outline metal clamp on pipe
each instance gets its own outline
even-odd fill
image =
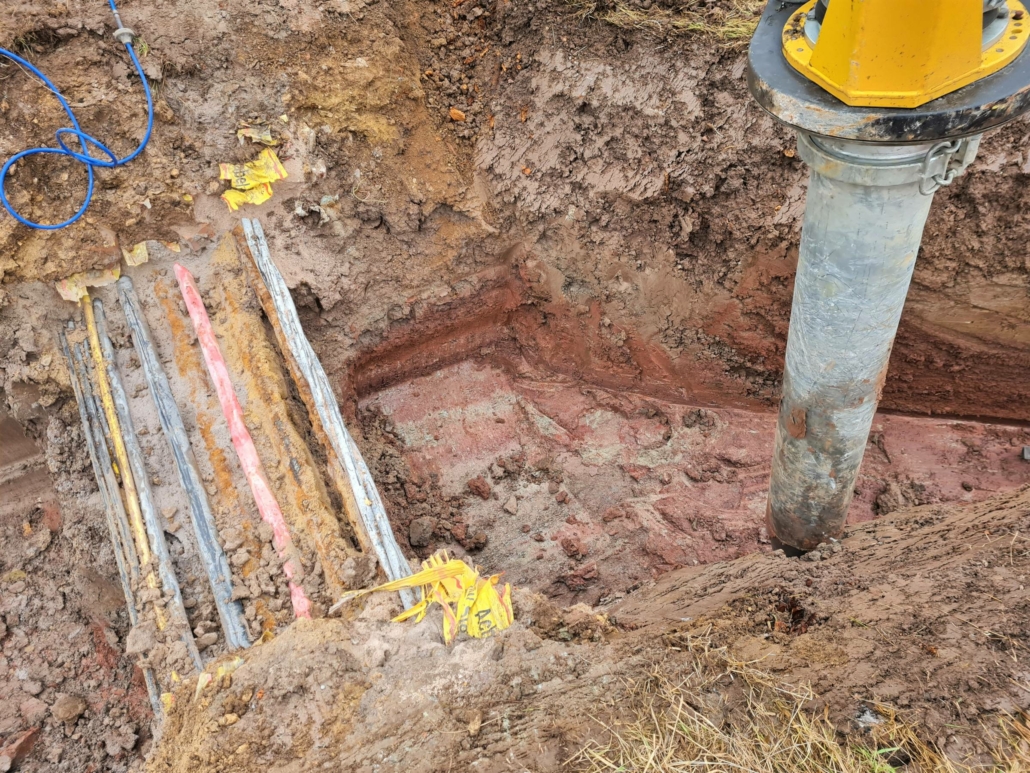
[[[786,351],[782,398],[778,418],[767,512],[768,527],[781,543],[806,550],[842,533],[885,375],[934,192],[951,183],[973,162],[982,134],[1030,110],[1030,71],[1025,10],[1017,0],[945,0],[931,4],[918,0],[867,0],[859,4],[833,0],[812,0],[799,8],[771,0],[750,44],[748,82],[753,96],[768,113],[797,131],[799,155],[811,169]]]

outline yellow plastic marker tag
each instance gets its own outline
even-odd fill
[[[230,180],[233,188],[240,190],[249,190],[256,187],[287,178],[287,172],[272,149],[265,148],[255,160],[242,164],[233,164],[223,163],[219,165],[220,173],[220,179]]]
[[[245,204],[260,204],[270,199],[272,195],[272,189],[270,184],[267,183],[244,191],[229,189],[221,197],[224,202],[228,205],[231,211],[236,211],[241,206]]]
[[[120,265],[101,270],[91,270],[74,274],[56,283],[56,288],[60,296],[65,300],[77,302],[87,295],[87,288],[105,286],[115,283],[120,277]]]
[[[484,578],[461,560],[448,558],[446,551],[439,551],[424,562],[422,572],[372,588],[348,592],[328,611],[333,612],[352,599],[377,591],[395,591],[407,588],[420,587],[421,601],[395,618],[394,623],[414,618],[416,623],[422,621],[433,603],[438,603],[444,611],[443,631],[445,642],[449,645],[460,632],[476,638],[484,638],[510,626],[513,621],[510,584],[505,584],[499,589],[500,574]]]
[[[149,259],[148,249],[145,241],[137,243],[130,251],[122,247],[123,258],[128,266],[137,266],[147,262]]]

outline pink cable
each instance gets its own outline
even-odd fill
[[[222,409],[229,426],[232,442],[249,483],[254,499],[263,521],[273,529],[273,544],[281,560],[292,553],[292,541],[281,510],[269,486],[251,436],[244,422],[241,407],[233,388],[227,369],[194,278],[182,265],[175,264],[174,271],[201,347],[208,370],[214,384]],[[283,562],[284,573],[289,581],[291,600],[296,618],[310,618],[310,603],[302,587],[291,580],[296,574],[295,558]]]

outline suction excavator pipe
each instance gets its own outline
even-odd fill
[[[786,351],[783,391],[778,417],[767,514],[772,531],[780,541],[804,550],[841,535],[868,437],[886,375],[891,352],[933,196],[920,192],[924,159],[932,147],[927,144],[878,146],[799,134],[798,153],[811,169]],[[966,156],[965,163],[971,162],[975,147]]]
[[[974,160],[982,134],[1030,111],[1030,56],[1027,11],[1019,0],[865,0],[859,3],[825,0],[794,3],[770,0],[750,44],[748,79],[750,91],[764,110],[797,133],[799,155],[810,173],[786,351],[782,396],[778,416],[766,517],[772,535],[783,545],[807,551],[842,534],[871,426],[887,375],[889,360],[935,191],[957,179]]]

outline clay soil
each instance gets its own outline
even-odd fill
[[[1027,610],[1030,412],[1030,225],[1027,220],[1030,124],[1019,120],[985,138],[976,164],[935,200],[844,539],[804,559],[773,552],[762,517],[806,181],[792,138],[748,99],[743,41],[754,5],[724,1],[588,5],[557,0],[239,0],[130,0],[120,10],[135,33],[156,101],[154,133],[145,153],[130,165],[101,173],[87,217],[60,232],[31,231],[0,213],[0,762],[25,771],[558,770],[591,742],[602,744],[650,677],[689,672],[703,645],[814,691],[805,710],[828,717],[842,738],[868,742],[869,719],[897,708],[927,742],[956,761],[986,762],[1003,735],[1001,721],[1030,707]],[[151,262],[127,271],[134,279],[192,443],[253,638],[272,639],[244,653],[245,664],[195,699],[196,674],[187,673],[158,740],[137,657],[126,653],[130,626],[57,332],[78,310],[58,297],[53,283],[77,271],[106,267],[146,240]],[[414,563],[442,547],[516,585],[516,625],[499,637],[444,646],[435,616],[418,626],[389,624],[394,602],[386,596],[322,617],[341,589],[370,582],[296,395],[228,236],[241,216],[258,217],[350,425],[382,491],[398,541]],[[103,1],[11,0],[0,10],[0,44],[35,63],[59,85],[86,129],[123,155],[143,136],[142,95]],[[295,530],[317,619],[290,625],[289,597],[240,470],[170,273],[176,260],[196,273],[274,490]],[[217,619],[166,445],[112,288],[100,289],[193,629],[213,631]],[[55,99],[18,67],[0,58],[0,158],[51,140],[66,120]],[[242,123],[267,123],[289,174],[266,205],[227,212],[216,164],[251,160],[260,148],[235,134]],[[53,223],[75,211],[86,182],[80,166],[49,159],[19,163],[5,190],[22,213]],[[728,681],[713,688],[729,717],[742,701]],[[204,651],[206,661],[230,656],[220,639]]]

